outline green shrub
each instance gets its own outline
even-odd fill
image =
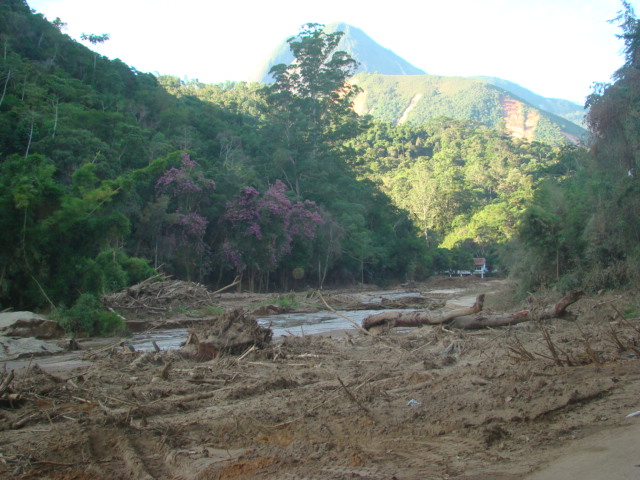
[[[128,277],[129,283],[131,285],[137,284],[150,277],[156,273],[154,269],[149,264],[149,260],[136,257],[128,257],[122,264],[123,267]]]
[[[145,259],[134,257],[130,257],[124,252],[120,250],[109,249],[97,255],[95,259],[89,259],[85,260],[82,270],[82,286],[84,291],[98,295],[118,291],[127,286],[136,284],[155,274],[155,270],[149,266],[149,261]]]
[[[109,249],[99,254],[96,258],[96,263],[100,268],[103,279],[103,289],[104,293],[113,292],[117,291],[128,285],[129,281],[127,273],[122,266],[129,259],[124,252],[112,249]]]
[[[66,309],[62,308],[58,310],[54,317],[68,333],[73,335],[84,334],[90,336],[101,335],[105,336],[121,334],[127,330],[123,319],[116,314],[105,310],[102,306],[97,296],[93,294],[86,293],[81,295],[70,309]]]
[[[273,303],[283,308],[288,309],[293,309],[299,307],[299,303],[296,299],[295,292],[291,292],[288,294],[279,295]]]
[[[99,335],[104,336],[120,336],[128,332],[123,318],[111,312],[103,310],[98,313],[98,321]]]

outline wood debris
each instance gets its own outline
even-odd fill
[[[117,312],[138,315],[152,315],[164,314],[172,312],[177,308],[188,310],[216,305],[210,292],[205,286],[198,283],[176,280],[172,280],[168,277],[163,275],[156,275],[136,285],[127,288],[117,293],[105,296],[102,299],[104,306]]]

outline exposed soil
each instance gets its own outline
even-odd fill
[[[640,422],[640,416],[626,417],[640,409],[640,319],[622,320],[637,303],[637,291],[582,298],[568,309],[576,318],[485,331],[461,332],[439,327],[365,335],[353,330],[337,336],[290,337],[241,355],[221,355],[204,362],[176,351],[143,354],[119,347],[84,354],[93,363],[78,370],[49,373],[36,366],[18,373],[9,387],[23,399],[12,405],[7,400],[0,411],[0,477],[24,479],[442,479],[520,479],[562,456],[572,448],[584,446],[600,452],[589,440],[628,442]],[[478,293],[487,292],[486,309],[513,312],[507,283],[500,281],[472,281],[453,278],[415,287],[419,290],[441,288],[440,300],[447,300],[447,309],[466,303]],[[618,466],[640,475],[640,457],[619,452]],[[327,298],[359,298],[359,291],[327,294]],[[634,478],[618,476],[613,468],[607,478]],[[230,300],[225,309],[240,306]],[[257,299],[244,297],[245,306]],[[577,460],[562,471],[579,466]]]
[[[506,128],[514,137],[526,139],[530,141],[532,140],[537,126],[540,119],[539,113],[534,111],[525,112],[523,103],[508,97],[502,97],[501,100]]]

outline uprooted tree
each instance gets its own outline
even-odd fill
[[[566,314],[566,308],[580,298],[583,292],[579,291],[573,291],[566,295],[558,302],[543,309],[537,310],[525,310],[508,314],[492,314],[471,316],[481,312],[484,304],[484,294],[478,295],[473,306],[453,310],[434,317],[430,312],[421,311],[399,312],[385,312],[369,316],[363,320],[362,327],[366,330],[376,327],[418,327],[426,325],[446,325],[455,328],[471,330],[492,327],[507,326],[533,320],[544,320],[554,318],[560,318]]]

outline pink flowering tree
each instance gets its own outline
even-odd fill
[[[249,275],[250,288],[255,288],[255,281],[268,282],[268,275],[277,270],[292,253],[294,249],[310,244],[315,237],[318,227],[323,221],[314,202],[309,201],[292,203],[286,195],[286,186],[277,179],[262,196],[253,186],[243,189],[236,199],[227,203],[227,210],[223,217],[223,222],[228,236],[223,244],[222,253],[226,261],[239,273],[246,271]]]
[[[207,201],[209,193],[215,189],[215,182],[205,177],[197,162],[193,161],[187,153],[181,153],[182,161],[179,168],[172,167],[159,178],[155,186],[157,195],[169,197],[169,205],[170,213],[165,218],[162,236],[163,240],[165,257],[173,264],[174,269],[185,275],[190,280],[196,276],[200,277],[210,262],[210,250],[204,239],[209,221],[199,213],[200,207]]]

